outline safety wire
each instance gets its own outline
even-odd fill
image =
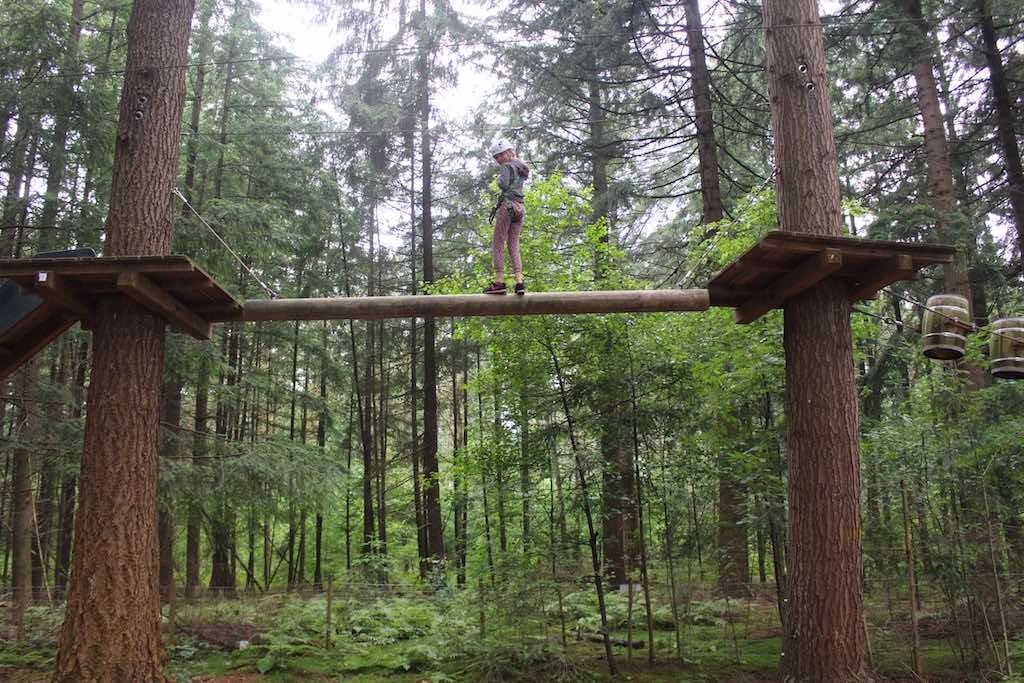
[[[957,318],[906,295],[900,294],[889,287],[885,287],[881,290],[896,298],[912,305],[931,312],[936,315],[956,323],[961,326],[965,326],[963,322]],[[869,316],[903,329],[907,329],[903,322],[890,317],[884,316],[859,308],[852,309],[858,313]],[[1004,337],[1018,344],[1024,344],[1024,339],[1000,330],[989,330],[990,334]],[[978,327],[972,323],[969,331],[978,331]]]
[[[184,205],[188,208],[240,265],[270,297],[272,299],[277,299],[279,295],[276,291],[264,282],[226,242],[217,232],[193,206],[183,194],[179,191],[177,187],[173,187],[171,192],[182,201]]]

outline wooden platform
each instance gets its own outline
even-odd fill
[[[27,360],[79,320],[88,326],[98,297],[110,294],[124,294],[159,315],[175,327],[197,338],[209,339],[212,321],[229,319],[239,314],[243,306],[188,258],[180,256],[107,258],[0,260],[0,278],[18,284],[29,303],[22,308],[29,311],[0,330],[0,379]]]
[[[772,231],[713,278],[708,285],[711,306],[736,307],[736,321],[742,324],[753,322],[772,309],[781,308],[787,300],[827,278],[837,278],[847,284],[851,302],[874,297],[881,288],[900,280],[913,279],[918,270],[933,265],[951,263],[956,249],[945,245],[930,245],[841,237],[832,237],[780,231]]]

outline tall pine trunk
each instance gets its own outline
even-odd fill
[[[1015,225],[1018,256],[1021,260],[1021,274],[1024,275],[1024,174],[1015,126],[1014,104],[1009,89],[993,20],[990,0],[976,0],[979,22],[983,40],[984,53],[989,72],[989,78],[996,118],[996,125],[1007,178],[1010,205]]]
[[[957,293],[972,301],[964,245],[969,237],[965,234],[965,222],[957,208],[952,169],[933,64],[932,43],[920,0],[904,0],[904,9],[911,23],[911,43],[914,59],[913,73],[924,133],[929,198],[933,208],[937,235],[944,243],[960,245],[953,263],[944,266],[944,284],[947,293]]]
[[[438,376],[435,319],[427,318],[424,322],[424,356],[423,447],[422,451],[423,479],[422,491],[428,556],[437,568],[443,568],[445,553],[442,526],[438,456],[438,439],[437,388]],[[432,152],[430,124],[429,57],[432,49],[426,13],[426,0],[420,0],[422,30],[419,60],[420,111],[422,168],[422,209],[421,214],[423,257],[423,281],[428,285],[434,282],[433,227],[432,218]]]
[[[44,239],[44,249],[58,248],[57,231],[48,229],[56,226],[59,206],[59,194],[66,174],[67,152],[67,142],[75,101],[74,90],[76,78],[70,75],[79,70],[78,57],[84,10],[84,0],[72,0],[71,15],[67,46],[64,56],[65,76],[61,84],[60,108],[55,112],[50,151],[47,158],[47,179],[44,200],[39,219],[40,225],[45,229],[43,235],[50,234],[49,239]]]
[[[179,431],[182,408],[182,399],[183,379],[176,373],[164,383],[161,392],[161,435],[160,454],[171,463],[178,455],[180,450],[178,441],[180,438]],[[174,516],[168,500],[158,501],[159,576],[161,600],[169,600],[173,584],[174,568],[173,548],[174,534]]]
[[[208,403],[211,360],[204,348],[200,361],[195,397],[192,452],[193,456],[190,473],[193,489],[196,493],[205,489],[202,483],[204,468],[208,452]],[[200,502],[193,500],[189,504],[186,534],[186,575],[185,590],[186,598],[194,597],[199,587],[200,579],[201,533],[202,510]]]
[[[96,304],[92,366],[82,464],[80,506],[76,526],[73,565],[54,681],[109,680],[164,680],[159,608],[156,504],[158,461],[159,392],[164,351],[164,322],[125,297],[108,296]],[[168,188],[174,184],[178,161],[180,123],[185,93],[185,76],[193,0],[138,0],[133,4],[128,29],[128,50],[118,122],[105,253],[111,256],[169,253],[173,229],[173,209]]]
[[[318,412],[317,435],[317,444],[322,455],[326,453],[326,437],[328,418],[327,401],[328,397],[327,382],[327,359],[326,355],[328,326],[326,322],[322,323],[320,366],[320,403]],[[322,509],[317,511],[315,518],[314,558],[314,571],[313,580],[314,586],[319,592],[323,587],[323,571],[322,562],[324,517]]]
[[[55,570],[55,596],[59,599],[63,598],[68,581],[71,558],[75,513],[77,505],[77,495],[78,477],[68,474],[62,479],[60,499],[60,526],[58,535],[57,556]],[[75,351],[74,379],[72,389],[73,406],[71,415],[76,419],[80,419],[84,411],[84,403],[85,385],[89,355],[88,337],[83,337],[78,342]]]
[[[703,25],[698,0],[685,0],[684,8],[686,18],[689,56],[693,97],[694,115],[697,136],[703,223],[708,224],[721,220],[723,216],[723,205],[719,180],[719,168],[711,96],[711,81],[704,51]]]
[[[686,20],[695,124],[696,128],[702,204],[702,224],[711,224],[721,220],[724,214],[719,177],[719,168],[711,96],[711,80],[705,57],[702,19],[698,0],[686,0],[684,7]],[[718,587],[724,595],[739,596],[745,594],[749,580],[747,527],[743,525],[745,492],[742,484],[728,465],[728,459],[723,455],[719,460],[719,507],[718,552],[720,569]]]
[[[857,390],[853,370],[850,306],[845,284],[827,279],[785,303],[784,342],[786,365],[786,416],[789,475],[790,534],[789,609],[785,626],[783,670],[786,681],[866,681],[863,611]],[[823,38],[816,0],[766,0],[763,6],[768,80],[778,170],[777,205],[781,229],[823,235],[840,235],[841,221],[835,147]],[[827,495],[823,497],[819,482],[829,482]]]
[[[30,379],[33,375],[32,363],[27,363],[19,372],[16,380],[18,403],[15,408],[16,433],[21,441],[13,451],[12,485],[13,489],[12,504],[12,531],[11,536],[12,558],[12,585],[14,593],[14,608],[12,612],[12,619],[15,630],[15,638],[19,640],[24,637],[23,620],[25,611],[32,600],[32,566],[31,559],[33,535],[32,514],[33,504],[30,451],[24,441],[28,415],[25,405]]]

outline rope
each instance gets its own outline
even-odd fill
[[[938,316],[954,322],[960,325],[964,324],[961,320],[920,302],[908,296],[898,293],[887,287],[881,289],[896,298],[912,305],[931,312]],[[886,323],[902,329],[909,329],[902,322],[886,316],[879,315],[858,307],[853,307],[854,312],[874,318]],[[1017,343],[1024,343],[1024,339],[1019,338],[1008,333],[997,330],[990,330],[990,334],[1004,337]],[[972,324],[971,331],[977,331],[978,327]]]
[[[217,232],[192,205],[184,195],[179,191],[177,187],[173,187],[172,191],[209,231],[239,264],[272,299],[277,299],[279,295],[275,290],[265,283],[226,242]]]
[[[962,321],[939,310],[922,303],[908,296],[900,294],[887,287],[882,290],[903,301],[931,312],[941,317],[959,324],[963,325]],[[1024,339],[1013,336],[1007,333],[996,330],[990,330],[990,334],[1004,337],[1017,343],[1024,343]],[[977,331],[978,327],[972,323],[970,331]]]

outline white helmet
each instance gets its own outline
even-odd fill
[[[491,155],[496,156],[507,150],[515,149],[513,145],[507,138],[498,138],[493,144],[491,148]]]

